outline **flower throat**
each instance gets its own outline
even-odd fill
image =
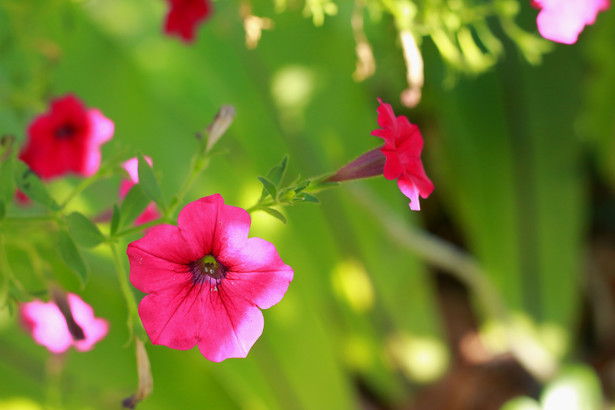
[[[200,284],[207,282],[220,282],[226,276],[227,268],[216,260],[213,256],[209,255],[204,256],[204,257],[192,262],[188,264],[191,274],[192,272],[192,282]]]

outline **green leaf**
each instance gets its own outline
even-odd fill
[[[143,191],[140,184],[137,184],[132,187],[124,199],[120,208],[120,220],[119,227],[125,227],[129,225],[140,215],[150,202],[150,200]]]
[[[79,251],[69,233],[63,230],[58,233],[58,243],[61,256],[68,267],[78,276],[83,286],[86,282],[88,274],[86,265]]]
[[[4,201],[5,204],[9,204],[15,194],[15,189],[16,185],[14,175],[15,160],[13,157],[9,157],[4,161],[0,163],[0,200]]]
[[[3,200],[1,198],[0,200],[0,220],[1,220],[5,217],[6,213],[6,206]]]
[[[307,180],[293,187],[295,193],[299,193],[304,190],[309,186],[311,182],[310,180]]]
[[[120,210],[116,203],[113,206],[113,212],[110,225],[110,234],[113,235],[117,230],[119,226],[121,217]]]
[[[288,156],[286,154],[280,163],[272,168],[270,170],[267,175],[267,178],[277,186],[281,183],[285,174],[287,167],[288,160]]]
[[[105,240],[104,236],[93,222],[79,212],[74,212],[69,215],[66,218],[68,224],[68,228],[70,233],[78,245],[88,248],[96,246]]]
[[[262,210],[269,214],[270,215],[278,219],[285,224],[287,223],[287,220],[285,216],[279,211],[273,208],[263,208]]]
[[[40,178],[22,161],[17,161],[15,168],[15,181],[18,188],[27,196],[31,199],[53,210],[59,210],[60,208],[53,198],[50,196]]]
[[[259,181],[263,184],[264,188],[262,196],[263,199],[265,197],[267,192],[271,197],[274,201],[277,197],[277,189],[273,182],[266,178],[262,177],[258,177]]]
[[[287,167],[288,159],[287,155],[285,155],[280,163],[269,170],[266,177],[264,179],[268,180],[275,188],[279,187],[285,175]],[[263,181],[261,181],[265,187],[262,192],[261,199],[262,199],[269,193],[271,196],[271,191],[267,187]],[[276,198],[274,194],[272,198]],[[259,181],[261,178],[259,176]]]
[[[139,181],[145,195],[155,202],[159,206],[161,210],[165,210],[166,208],[165,202],[158,182],[155,176],[152,168],[145,159],[142,154],[139,154],[139,163],[138,167]]]
[[[320,200],[316,197],[310,194],[306,193],[300,193],[296,198],[305,202],[318,203],[320,203]]]

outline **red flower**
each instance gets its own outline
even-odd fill
[[[37,343],[44,346],[52,353],[63,353],[72,345],[79,351],[87,351],[92,349],[96,343],[106,336],[109,326],[108,322],[104,319],[94,317],[93,309],[78,296],[74,294],[67,294],[67,301],[74,321],[82,330],[82,340],[75,340],[70,332],[65,318],[56,304],[52,302],[47,303],[37,300],[20,305],[20,313],[23,323]]]
[[[70,94],[52,101],[50,112],[38,116],[30,125],[28,129],[29,138],[26,145],[21,152],[20,157],[41,179],[48,179],[72,172],[84,176],[90,176],[97,172],[101,161],[100,146],[112,138],[114,130],[114,123],[103,115],[99,110],[95,109],[86,110],[83,104],[74,96]]]
[[[212,8],[209,0],[166,0],[169,4],[170,8],[165,24],[165,33],[169,35],[176,35],[186,42],[190,42],[194,40],[197,25],[203,22],[211,13]]]
[[[378,109],[378,123],[381,128],[372,131],[371,135],[385,139],[385,145],[381,150],[386,158],[383,172],[386,179],[390,180],[397,179],[398,185],[402,193],[410,199],[410,210],[420,210],[419,197],[426,198],[430,195],[434,188],[433,184],[425,173],[420,156],[423,148],[423,139],[417,126],[413,124],[404,116],[396,117],[391,106],[385,103],[379,98],[380,105]]]
[[[134,157],[124,162],[122,166],[129,175],[129,179],[121,180],[119,195],[120,199],[124,198],[132,187],[139,182],[138,171],[138,158]],[[134,225],[140,225],[157,219],[161,217],[161,214],[153,201],[145,209],[134,221]],[[151,167],[152,161],[150,157],[145,156],[144,158]]]
[[[545,38],[557,42],[568,44],[572,44],[576,42],[579,35],[586,25],[590,25],[595,22],[598,12],[607,10],[610,6],[610,0],[535,0],[530,3],[535,7],[541,10],[537,17],[537,24],[539,32]]]
[[[141,239],[131,243],[127,250],[130,263],[130,280],[135,287],[147,294],[139,304],[139,313],[146,331],[153,343],[180,350],[188,350],[197,345],[203,356],[210,360],[218,362],[231,357],[245,357],[263,331],[263,316],[259,308],[266,309],[278,303],[286,292],[293,277],[293,270],[281,260],[274,245],[260,238],[248,238],[251,217],[245,210],[224,204],[223,198],[217,194],[197,200],[185,206],[178,216],[178,226],[162,225],[155,227]]]

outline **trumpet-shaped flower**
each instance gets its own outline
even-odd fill
[[[212,8],[209,0],[167,0],[170,8],[165,23],[165,33],[169,35],[173,35],[177,36],[185,42],[190,42],[194,40],[196,30],[198,25],[204,21],[211,13]]]
[[[68,294],[67,299],[70,310],[76,324],[80,327],[84,337],[80,340],[74,339],[69,330],[65,317],[55,303],[51,302],[46,303],[39,300],[21,304],[20,311],[22,322],[37,343],[46,347],[50,352],[58,354],[66,351],[70,346],[74,346],[79,351],[87,351],[92,349],[96,343],[106,336],[110,324],[104,319],[94,317],[93,309],[78,296],[74,294]]]
[[[114,123],[103,115],[98,109],[86,109],[82,102],[70,94],[52,101],[50,111],[37,117],[30,125],[28,129],[28,140],[19,157],[42,179],[48,179],[61,176],[68,173],[73,173],[83,176],[90,176],[97,172],[101,161],[100,146],[112,138],[114,130]]]
[[[610,0],[533,0],[532,5],[540,10],[537,19],[537,24],[540,34],[545,38],[557,42],[567,44],[572,44],[576,42],[579,35],[586,25],[590,25],[594,23],[599,12],[607,10],[610,6]]]
[[[153,228],[142,238],[130,244],[127,250],[130,263],[130,280],[136,288],[147,294],[139,304],[139,314],[152,343],[180,350],[187,350],[197,346],[205,358],[217,362],[233,357],[245,357],[262,332],[264,323],[260,309],[266,309],[278,303],[284,295],[293,277],[293,270],[281,260],[274,245],[260,238],[247,238],[251,222],[249,214],[241,208],[225,205],[222,197],[217,194],[202,198],[185,206],[179,214],[177,226],[164,224]]]
[[[122,166],[129,176],[129,179],[123,179],[120,185],[119,195],[120,199],[124,198],[132,187],[139,182],[138,169],[138,158],[134,157],[124,162]],[[151,202],[139,216],[135,219],[134,224],[139,225],[155,220],[161,217],[161,215],[155,203]],[[152,165],[151,157],[145,156],[145,159],[150,166]]]
[[[420,155],[423,147],[423,139],[417,126],[413,124],[404,116],[396,117],[391,106],[379,99],[380,104],[378,111],[378,123],[381,128],[374,130],[371,134],[384,140],[385,144],[381,151],[386,157],[383,174],[386,179],[391,180],[396,179],[401,192],[410,199],[410,210],[420,210],[419,197],[426,198],[430,195],[434,188],[433,184],[430,179],[426,176]]]

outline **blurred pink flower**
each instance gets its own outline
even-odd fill
[[[153,343],[180,350],[188,350],[197,345],[204,358],[217,362],[233,357],[245,357],[263,330],[263,316],[259,308],[266,309],[278,303],[286,292],[293,277],[293,270],[281,260],[274,245],[260,238],[247,238],[251,222],[248,212],[240,208],[226,205],[218,193],[187,204],[179,214],[178,226],[162,225],[155,227],[141,239],[131,243],[127,250],[130,263],[130,280],[135,287],[147,294],[139,304],[139,313],[146,331]]]
[[[83,176],[90,176],[97,172],[101,161],[100,146],[112,138],[114,130],[114,123],[103,115],[98,109],[86,109],[82,102],[73,95],[70,94],[52,101],[50,111],[37,117],[30,125],[28,129],[28,141],[19,156],[41,179],[48,179],[61,176],[71,172]]]
[[[557,42],[567,44],[572,44],[576,42],[579,35],[586,25],[590,25],[594,23],[599,12],[607,10],[610,6],[610,0],[532,0],[532,5],[540,10],[537,19],[537,24],[540,34],[545,38]]]
[[[134,157],[124,162],[122,166],[129,175],[129,179],[121,180],[119,194],[120,199],[123,199],[132,187],[139,182],[138,171],[138,158]],[[139,216],[134,220],[134,225],[140,225],[160,218],[161,215],[155,203],[151,202]],[[150,157],[146,156],[144,157],[146,161],[151,167],[153,163]]]
[[[44,346],[51,352],[57,354],[65,352],[70,346],[74,346],[79,351],[87,351],[92,349],[96,343],[107,335],[109,327],[108,322],[104,319],[94,317],[93,309],[75,294],[69,293],[67,298],[73,318],[82,331],[85,337],[83,340],[74,340],[70,332],[65,318],[56,304],[52,302],[47,303],[37,300],[20,305],[20,314],[24,325],[37,343]]]
[[[410,210],[420,211],[419,195],[423,198],[427,198],[434,189],[433,182],[426,176],[420,155],[423,147],[423,139],[417,126],[413,124],[404,116],[396,117],[391,106],[379,98],[378,123],[381,128],[372,131],[371,135],[384,139],[385,145],[381,150],[386,158],[383,173],[386,179],[391,180],[396,179],[401,192],[410,199]]]
[[[211,14],[212,8],[209,0],[166,0],[170,7],[165,24],[165,33],[169,35],[174,35],[186,42],[193,42],[197,26],[205,20]]]

